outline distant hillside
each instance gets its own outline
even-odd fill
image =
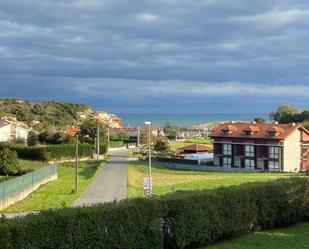
[[[46,102],[38,103],[25,101],[18,99],[0,99],[0,118],[4,118],[4,117],[16,119],[18,121],[26,123],[28,126],[36,128],[41,129],[46,126],[53,126],[57,128],[61,128],[74,125],[78,122],[78,118],[81,113],[86,114],[92,112],[89,106],[82,104],[77,104],[57,102]]]

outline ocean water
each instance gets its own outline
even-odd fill
[[[268,114],[255,113],[251,113],[231,114],[233,113],[225,114],[215,114],[210,114],[117,114],[122,118],[124,122],[124,126],[129,127],[139,127],[137,126],[143,127],[145,121],[150,121],[157,127],[163,127],[166,122],[170,122],[180,127],[185,127],[198,124],[203,124],[211,122],[222,121],[251,121],[257,117],[262,117],[268,120]]]

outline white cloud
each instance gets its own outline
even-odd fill
[[[141,13],[139,13],[135,15],[134,14],[135,19],[141,22],[155,22],[159,20],[159,16],[151,13],[145,12]]]

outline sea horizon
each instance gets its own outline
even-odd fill
[[[152,121],[153,125],[159,128],[164,126],[166,122],[170,122],[180,127],[186,127],[190,126],[215,122],[232,121],[240,121],[249,122],[253,120],[258,117],[263,117],[266,121],[270,121],[267,113],[117,113],[118,116],[123,119],[123,125],[126,127],[143,127],[145,121]]]

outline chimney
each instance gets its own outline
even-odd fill
[[[275,120],[274,125],[278,125],[278,122],[276,121]]]
[[[256,124],[256,121],[252,121],[252,124]]]
[[[294,122],[290,124],[291,127],[295,127],[296,123],[295,124]]]

